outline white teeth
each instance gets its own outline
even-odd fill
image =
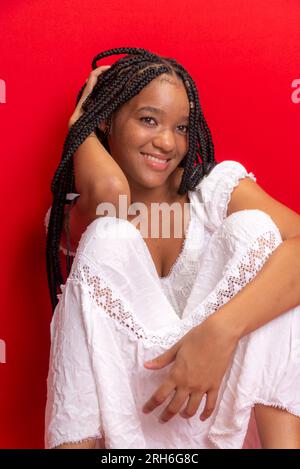
[[[143,156],[147,158],[148,159],[161,163],[166,163],[167,161],[168,160],[164,160],[151,156],[153,155],[144,154],[143,152]]]

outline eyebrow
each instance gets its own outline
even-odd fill
[[[137,110],[137,112],[144,111],[149,111],[158,114],[166,114],[164,113],[166,112],[161,109],[151,106],[143,106]],[[185,115],[183,116],[181,116],[180,120],[189,120],[189,116]]]

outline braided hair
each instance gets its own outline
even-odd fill
[[[189,190],[194,190],[204,176],[208,174],[217,163],[214,158],[214,148],[211,134],[201,109],[196,85],[190,75],[175,59],[163,57],[141,48],[125,48],[121,47],[107,50],[97,55],[92,62],[92,69],[97,69],[97,61],[111,55],[128,54],[117,61],[107,70],[100,75],[93,89],[84,102],[82,106],[83,113],[79,118],[70,128],[65,140],[63,147],[62,157],[51,183],[53,198],[47,233],[46,253],[48,282],[53,312],[58,302],[57,291],[59,286],[65,283],[62,273],[60,260],[59,249],[64,220],[64,208],[67,203],[66,198],[67,193],[76,192],[73,164],[73,154],[83,142],[94,131],[104,147],[109,151],[107,136],[97,125],[102,121],[110,121],[112,115],[117,109],[136,95],[149,83],[161,74],[166,74],[180,78],[184,84],[190,104],[189,127],[189,143],[187,153],[178,165],[184,168],[178,194],[184,194]],[[80,99],[85,87],[84,83],[77,96],[76,105]],[[67,277],[70,272],[70,260],[68,251],[67,258]]]

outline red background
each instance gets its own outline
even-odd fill
[[[122,0],[67,0],[9,1],[1,2],[0,77],[6,84],[6,103],[0,104],[1,132],[1,250],[1,303],[0,338],[6,342],[6,364],[0,364],[0,448],[43,448],[44,414],[49,345],[50,301],[48,295],[45,262],[45,234],[43,224],[44,215],[51,203],[50,182],[60,159],[69,117],[73,109],[77,93],[90,72],[92,58],[101,51],[115,47],[143,47],[159,54],[176,58],[193,76],[198,86],[202,107],[213,136],[217,161],[231,159],[239,161],[256,175],[258,183],[273,197],[300,213],[299,182],[299,157],[300,153],[299,122],[300,104],[292,102],[292,81],[300,77],[300,2],[296,0],[285,1],[237,0],[180,0],[153,2],[133,0],[128,5]],[[112,64],[110,59],[97,64]]]

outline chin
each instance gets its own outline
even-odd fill
[[[128,179],[129,185],[131,183],[146,189],[155,189],[160,187],[164,185],[173,172],[171,174],[164,172],[154,172],[149,171],[147,175],[145,171],[143,174],[125,174]]]
[[[170,175],[167,176],[166,174],[157,174],[156,176],[150,177],[146,179],[146,178],[140,181],[140,185],[146,188],[157,188],[165,184],[167,180]]]

